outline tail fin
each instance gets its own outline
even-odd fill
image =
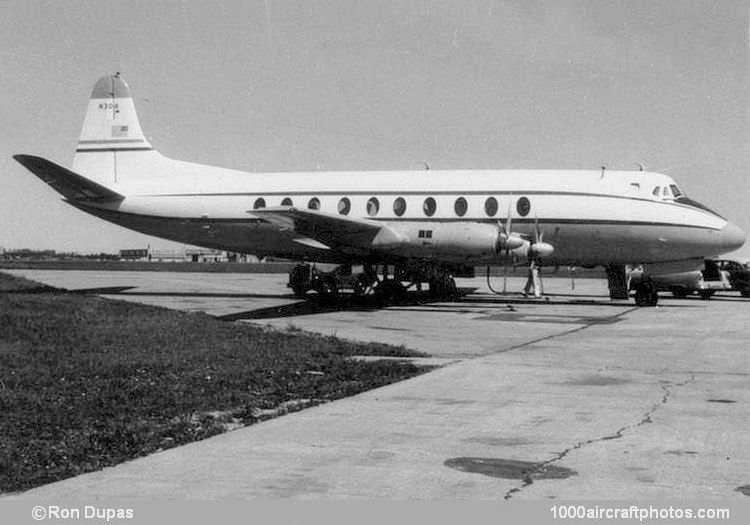
[[[132,167],[134,159],[138,165],[139,161],[132,156],[153,158],[156,153],[144,136],[138,120],[130,90],[118,73],[101,77],[93,88],[73,164],[73,171],[104,184],[118,183],[118,162]]]

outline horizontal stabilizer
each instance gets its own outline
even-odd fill
[[[14,155],[13,158],[42,180],[53,188],[68,200],[80,202],[113,202],[123,200],[123,196],[93,181],[44,158],[28,155]]]

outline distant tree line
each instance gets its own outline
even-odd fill
[[[90,254],[81,254],[74,252],[58,252],[54,250],[13,249],[0,251],[0,257],[11,260],[119,260],[119,255],[106,253]]]

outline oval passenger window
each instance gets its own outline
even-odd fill
[[[423,210],[426,216],[433,216],[436,210],[436,202],[434,198],[429,197],[424,200],[423,206]]]

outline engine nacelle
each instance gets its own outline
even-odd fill
[[[526,264],[531,258],[548,256],[553,250],[552,246],[544,242],[532,243],[516,234],[512,234],[509,245],[507,239],[501,232],[497,225],[485,223],[467,222],[435,223],[420,222],[407,225],[391,226],[395,234],[402,240],[398,247],[399,254],[406,257],[426,259],[439,259],[444,262],[450,262],[458,264],[505,264],[507,255],[507,264]]]
[[[495,260],[499,255],[499,231],[497,226],[490,224],[460,222],[462,223],[416,223],[405,229],[399,229],[408,240],[400,247],[409,257],[434,258],[457,261]]]

